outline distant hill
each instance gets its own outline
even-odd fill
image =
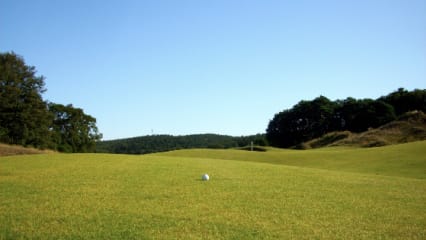
[[[249,136],[236,137],[216,134],[196,134],[194,135],[175,136],[169,135],[154,135],[106,141],[102,141],[97,143],[96,151],[102,153],[138,154],[143,154],[168,151],[182,149],[201,148],[222,149],[248,146],[252,141],[255,145],[266,146],[265,134],[260,134]]]
[[[370,129],[367,131],[360,133],[353,133],[348,131],[328,133],[321,137],[299,145],[295,148],[301,148],[305,149],[335,146],[373,147],[382,146],[417,141],[426,140],[426,114],[420,111],[413,111],[402,115],[396,120],[374,129]]]
[[[51,150],[40,150],[38,149],[25,147],[16,145],[12,145],[4,144],[0,143],[0,156],[22,155],[31,154],[40,154],[54,152]]]

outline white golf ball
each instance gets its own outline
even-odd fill
[[[203,176],[202,174],[202,180],[204,181],[208,181],[209,179],[209,175],[208,174],[204,174]]]

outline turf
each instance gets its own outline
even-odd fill
[[[393,170],[391,174],[376,175],[359,168],[354,171],[347,171],[347,166],[330,170],[320,169],[309,162],[299,166],[285,165],[278,157],[273,161],[266,157],[265,163],[257,162],[251,152],[241,151],[251,161],[230,161],[236,152],[230,150],[227,160],[218,159],[217,155],[204,151],[205,157],[187,156],[181,152],[138,156],[90,154],[56,154],[4,157],[0,157],[0,239],[426,239],[426,180],[419,178],[415,171],[409,171],[413,176]],[[290,152],[295,156],[302,155],[298,161],[314,156],[321,159],[334,155],[329,152],[342,151],[341,156],[355,154],[356,150],[329,149],[324,151]],[[402,149],[377,148],[375,152],[361,153],[375,161],[389,151],[410,151],[423,145],[414,146],[401,144]],[[283,154],[289,159],[288,151],[269,151],[264,154]],[[200,180],[202,174],[207,172],[212,180],[205,182]],[[331,168],[333,160],[325,164]],[[269,164],[277,160],[280,164]]]
[[[201,149],[180,150],[155,154],[161,156],[203,158],[223,159],[245,161],[249,161],[294,166],[361,173],[365,173],[389,176],[393,176],[426,179],[426,141],[419,141],[417,142],[372,148],[349,148],[345,147],[325,148],[310,150],[286,150],[270,148],[267,152],[250,152],[239,150],[223,150]]]

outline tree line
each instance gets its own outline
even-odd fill
[[[144,154],[182,149],[199,148],[207,148],[220,149],[242,147],[249,146],[252,141],[254,145],[263,146],[267,145],[266,139],[264,134],[260,134],[249,136],[234,137],[230,136],[213,134],[196,134],[192,135],[179,136],[165,135],[154,135],[123,139],[98,142],[96,149],[97,152],[110,153],[133,154]]]
[[[54,149],[63,152],[102,152],[139,154],[189,148],[220,148],[243,147],[253,143],[261,146],[268,145],[285,148],[294,146],[334,131],[364,132],[370,128],[375,128],[394,120],[399,116],[409,111],[416,110],[426,112],[426,90],[417,89],[409,91],[402,88],[378,99],[356,99],[349,97],[343,100],[332,101],[326,97],[320,96],[310,101],[302,100],[291,108],[278,113],[270,121],[264,134],[242,137],[234,137],[211,134],[206,134],[182,136],[158,135],[99,142],[96,148],[96,144],[102,137],[96,125],[96,119],[70,104],[66,105],[50,102],[43,99],[42,95],[46,90],[43,76],[37,76],[35,67],[26,65],[23,58],[12,52],[10,53],[0,53],[0,142],[40,148]]]
[[[43,149],[47,148],[64,152],[87,152],[94,151],[96,141],[100,140],[102,136],[99,132],[97,127],[95,118],[85,113],[82,109],[73,107],[71,104],[64,105],[43,100],[42,95],[46,90],[43,76],[37,76],[35,67],[26,65],[23,58],[12,52],[10,53],[0,53],[0,142],[25,146],[30,146]]]
[[[294,146],[321,136],[327,133],[335,131],[341,131],[362,132],[371,128],[375,128],[397,119],[397,117],[409,111],[417,110],[426,112],[426,90],[417,89],[410,91],[401,88],[396,91],[376,99],[355,99],[350,97],[343,100],[332,101],[323,96],[318,97],[310,101],[301,101],[290,109],[277,113],[269,123],[266,132],[266,137],[271,146],[286,148]]]

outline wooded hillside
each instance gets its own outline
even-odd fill
[[[155,135],[107,141],[98,142],[96,152],[112,153],[141,154],[168,151],[181,149],[200,148],[210,148],[219,149],[239,147],[244,147],[252,143],[256,145],[263,146],[267,145],[264,134],[261,134],[250,136],[235,137],[215,134],[198,134],[196,135],[177,136],[165,135]]]
[[[290,109],[288,109],[276,114],[270,122],[266,131],[266,137],[271,146],[286,148],[300,144],[322,136],[328,133],[338,131],[348,131],[358,133],[364,132],[371,128],[376,128],[398,119],[403,114],[410,111],[419,111],[426,112],[426,90],[421,90],[417,89],[410,91],[401,88],[396,91],[375,100],[371,99],[356,99],[349,97],[343,100],[338,100],[332,101],[325,97],[321,96],[310,101],[301,101]]]

